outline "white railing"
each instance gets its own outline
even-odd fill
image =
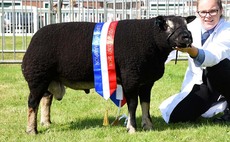
[[[47,8],[41,8],[31,7],[23,9],[18,7],[14,9],[10,8],[4,8],[4,10],[0,10],[2,14],[1,19],[1,27],[0,33],[4,33],[4,36],[11,36],[14,34],[20,36],[23,34],[32,35],[40,28],[51,23],[68,22],[73,21],[77,21],[100,22],[104,22],[112,20],[133,19],[144,19],[154,17],[158,15],[168,15],[162,11],[153,11],[147,12],[147,8],[134,9],[136,8],[128,9],[105,9],[103,8],[99,9],[77,8],[70,9],[68,8],[61,9],[61,16],[58,16],[58,14],[51,11]],[[169,10],[168,13],[169,14],[180,15],[180,13],[175,13],[175,10]],[[190,14],[184,11],[183,15],[188,15]],[[57,19],[60,17],[62,19]]]
[[[4,7],[0,8],[0,32],[1,36],[0,55],[0,63],[21,63],[21,55],[18,56],[18,54],[23,54],[26,50],[28,46],[30,39],[36,31],[43,27],[52,23],[67,22],[75,21],[76,22],[82,21],[93,22],[103,22],[115,20],[130,19],[146,19],[160,15],[180,15],[182,16],[195,15],[196,7],[194,6],[187,5],[186,0],[179,0],[183,4],[182,6],[178,5],[178,2],[174,5],[167,3],[162,7],[158,4],[162,5],[163,1],[155,0],[157,1],[151,1],[151,3],[147,3],[151,0],[145,0],[141,7],[137,8],[132,7],[128,9],[123,5],[120,9],[104,8],[96,9],[92,9],[80,6],[79,8],[69,8],[71,7],[62,8],[61,11],[56,11],[56,12],[49,8],[39,8],[31,6],[17,6],[6,8]],[[224,5],[224,14],[227,20],[230,20],[230,5]],[[189,0],[190,4],[194,0]],[[12,54],[9,57],[8,54]],[[225,0],[226,2],[230,0]],[[134,1],[137,2],[137,0]],[[153,6],[156,5],[156,7]]]
[[[99,9],[77,8],[71,8],[73,9],[67,8],[61,9],[61,16],[58,16],[58,14],[51,11],[47,8],[38,8],[29,6],[31,7],[24,7],[24,10],[20,7],[15,7],[14,9],[10,8],[4,8],[4,10],[0,10],[1,14],[2,14],[1,19],[1,27],[0,33],[5,33],[5,36],[11,36],[14,34],[19,35],[25,34],[32,35],[40,28],[51,23],[67,22],[76,21],[100,22],[104,22],[112,20],[133,19],[144,19],[154,17],[158,15],[180,15],[182,16],[195,15],[195,6],[193,10],[191,7],[187,6],[180,7],[176,6],[173,8],[169,8],[169,7],[164,10],[160,9],[156,10],[148,10],[147,8],[143,7],[139,9],[131,8],[133,9],[107,9],[103,8]],[[230,17],[230,6],[226,4],[224,14],[228,20]],[[62,19],[57,19],[60,17]]]

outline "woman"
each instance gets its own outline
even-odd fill
[[[230,35],[230,23],[226,22],[222,15],[223,9],[221,0],[197,0],[197,18],[187,26],[192,33],[193,39],[193,43],[191,47],[185,48],[174,48],[179,51],[188,53],[188,63],[189,65],[186,72],[182,86],[181,92],[167,99],[160,105],[160,109],[162,113],[163,118],[167,123],[172,122],[179,122],[194,121],[203,114],[212,107],[213,103],[217,102],[221,96],[224,96],[228,103],[230,103]],[[230,113],[220,118],[223,120],[230,121]],[[221,103],[222,107],[226,107],[226,103]]]

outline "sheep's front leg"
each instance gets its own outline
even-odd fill
[[[151,84],[146,84],[148,85],[144,85],[140,87],[139,98],[140,96],[140,101],[142,112],[142,126],[143,130],[152,130],[153,128],[153,126],[149,111],[150,109],[150,101],[151,89],[153,85]]]
[[[142,114],[142,128],[145,130],[152,130],[153,128],[153,126],[149,111],[150,109],[150,103],[145,102],[141,102]]]
[[[50,114],[51,107],[53,96],[51,93],[48,92],[42,97],[41,102],[41,125],[49,127],[47,126],[50,126],[51,123]]]
[[[138,103],[138,95],[135,95],[131,97],[126,97],[128,108],[128,114],[129,112],[128,116],[127,129],[128,133],[130,133],[131,134],[136,132],[136,110]]]

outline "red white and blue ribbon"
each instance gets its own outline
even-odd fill
[[[114,103],[118,106],[123,106],[126,102],[125,98],[123,97],[122,88],[118,87],[117,83],[115,66],[114,55],[114,37],[116,29],[117,24],[118,22],[116,21],[112,21],[114,22],[98,23],[96,24],[94,29],[92,45],[92,49],[94,73],[94,84],[96,92],[102,96],[105,99],[111,98]]]
[[[126,99],[123,95],[123,93],[121,85],[117,85],[117,90],[111,95],[110,99],[113,101],[116,106],[121,107],[126,104]]]

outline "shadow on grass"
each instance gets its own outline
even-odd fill
[[[201,118],[201,117],[195,121],[193,122],[187,122],[171,123],[168,124],[166,123],[165,122],[162,117],[155,117],[153,118],[154,130],[159,131],[163,131],[167,129],[172,129],[170,130],[179,129],[184,129],[193,128],[197,128],[205,126],[213,126],[217,125],[230,126],[230,122],[222,123],[219,122],[219,123],[213,121],[213,118]]]
[[[197,128],[205,126],[213,126],[217,125],[230,126],[230,123],[219,123],[213,122],[213,119],[201,118],[194,122],[189,122],[171,123],[169,124],[165,123],[165,122],[162,117],[152,117],[152,119],[154,127],[153,131],[158,131],[173,130],[180,129]],[[57,124],[53,123],[50,128],[47,128],[40,131],[39,133],[45,133],[48,129],[52,129],[54,128],[59,131],[79,130],[82,130],[96,128],[103,128],[103,121],[102,119],[92,118],[87,118],[82,120],[76,119],[76,121],[73,121],[61,124]],[[141,117],[137,117],[137,130],[138,132],[142,131],[141,124]],[[111,126],[109,127],[123,127],[124,129],[124,131],[126,131],[126,127],[124,125],[124,121],[120,121],[118,125],[114,126],[109,125]],[[109,117],[110,124],[116,119],[113,117]]]

